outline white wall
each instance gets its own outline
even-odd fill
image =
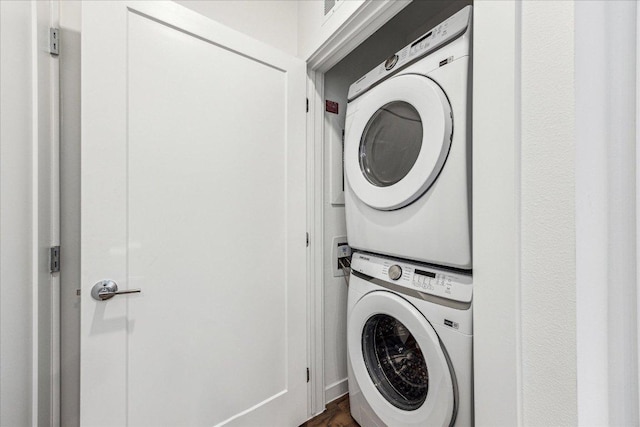
[[[521,97],[521,169],[520,182],[521,230],[520,239],[522,378],[522,420],[524,425],[577,425],[576,346],[575,171],[575,116],[574,59],[575,55],[574,34],[574,2],[522,2]]]
[[[324,11],[324,0],[309,0],[300,2],[297,22],[299,35],[298,56],[304,59],[306,59],[317,50],[364,4],[364,0],[360,0],[338,1],[332,11],[325,16]]]
[[[298,50],[298,5],[302,2],[286,0],[219,0],[213,1],[191,0],[174,0],[178,3],[233,29],[255,38],[295,56]]]
[[[0,2],[0,91],[2,95],[0,100],[0,233],[2,237],[0,241],[0,361],[0,425],[26,426],[31,424],[32,358],[32,268],[30,260],[32,253],[32,221],[31,187],[32,101],[32,48],[31,5],[27,2]]]
[[[364,0],[341,0],[337,1],[334,10],[324,17],[324,0],[306,0],[299,2],[298,21],[297,19],[298,31],[298,56],[303,59],[307,59],[317,50],[342,26],[362,7],[365,2]]]

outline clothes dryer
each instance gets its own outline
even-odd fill
[[[349,89],[345,130],[344,164],[346,181],[345,192],[346,221],[349,244],[354,248],[439,265],[468,270],[472,269],[471,238],[471,88],[470,81],[471,23],[472,5],[463,9],[403,49],[354,83]]]
[[[468,427],[473,425],[472,316],[472,276],[363,253],[354,253],[348,297],[347,341],[350,405],[352,417],[363,427],[447,427],[451,426]]]

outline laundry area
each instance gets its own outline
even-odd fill
[[[216,426],[315,427],[625,426],[638,425],[640,298],[637,282],[638,132],[636,126],[640,10],[635,2],[444,0],[244,0],[108,1],[28,0],[0,2],[0,416],[0,426]]]
[[[329,177],[325,192],[326,210],[340,210],[325,227],[344,230],[350,248],[343,274],[349,274],[347,293],[341,286],[326,289],[340,295],[339,321],[333,320],[336,337],[347,338],[328,351],[340,350],[341,368],[347,367],[347,384],[337,383],[331,391],[340,395],[348,383],[351,416],[361,425],[451,425],[472,425],[472,308],[471,203],[471,123],[470,110],[472,5],[462,2],[436,3],[416,2],[408,6],[324,75],[325,98],[338,105],[338,114],[327,112],[325,135],[325,173]],[[334,230],[324,243],[337,245],[343,242],[333,240]],[[381,46],[394,53],[383,56]]]

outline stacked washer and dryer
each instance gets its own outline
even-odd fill
[[[347,329],[350,404],[353,418],[363,426],[473,426],[471,195],[471,29],[472,7],[467,6],[407,46],[351,85],[348,95],[344,156],[346,184],[345,199],[348,241],[353,250],[349,291]]]

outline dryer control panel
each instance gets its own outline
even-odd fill
[[[352,100],[360,94],[364,92],[379,81],[390,76],[400,69],[444,45],[444,44],[465,32],[469,25],[471,17],[472,6],[468,5],[458,12],[411,43],[395,54],[391,56],[384,62],[351,85],[348,92],[348,101]]]
[[[454,272],[430,266],[424,266],[362,253],[355,253],[352,257],[352,270],[377,279],[410,289],[448,299],[463,302],[472,302],[472,276]]]

